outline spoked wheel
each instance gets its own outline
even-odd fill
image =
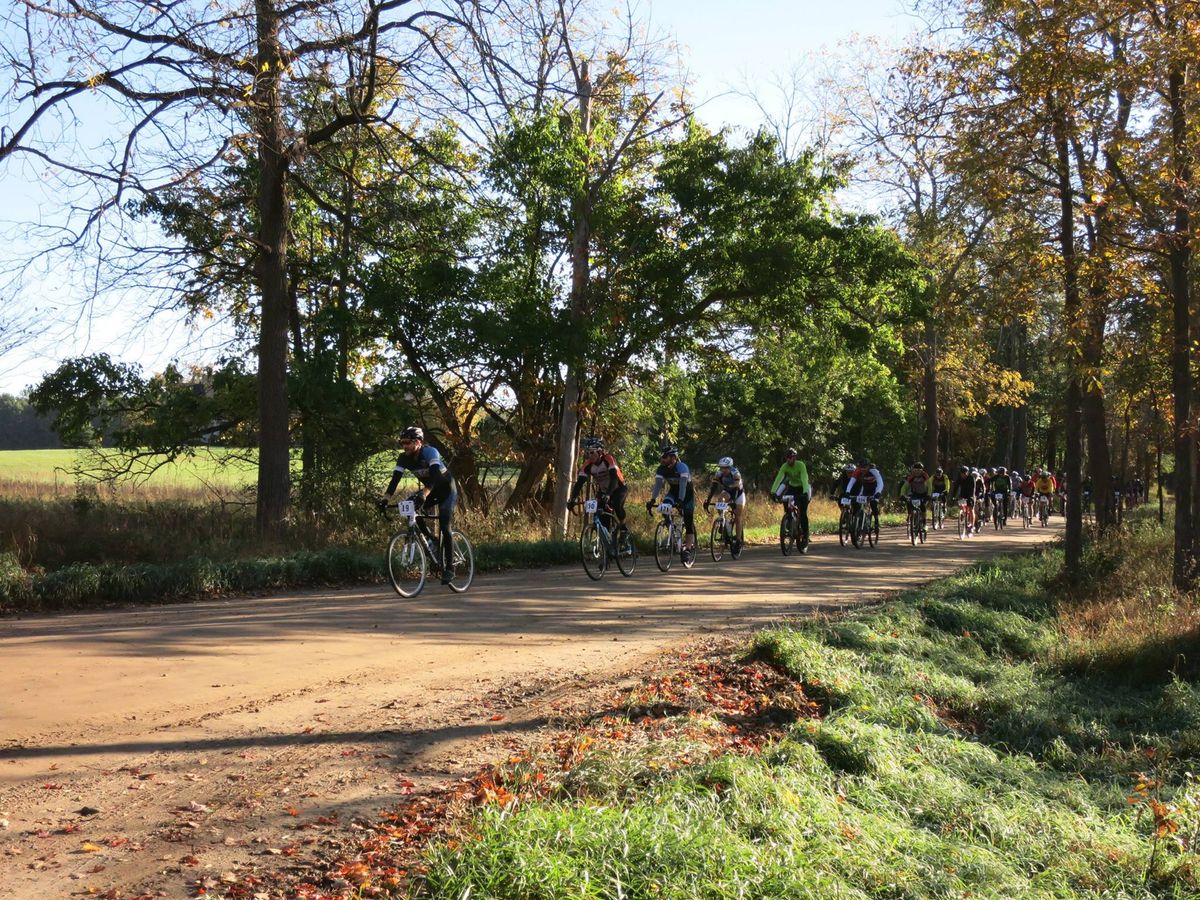
[[[910,510],[908,518],[908,536],[913,547],[917,545],[919,528],[915,514]]]
[[[723,559],[725,550],[725,537],[722,519],[717,519],[712,524],[710,540],[710,551],[712,558],[715,562],[719,562]]]
[[[588,576],[593,580],[598,580],[602,578],[607,568],[608,562],[608,553],[599,531],[593,523],[588,523],[582,530],[580,538],[580,549],[583,566]]]
[[[462,533],[458,531],[452,531],[452,537],[454,576],[448,585],[452,591],[460,593],[468,589],[473,580],[474,572],[474,561],[473,548],[468,538]]]
[[[391,538],[387,550],[386,560],[389,579],[394,589],[401,597],[410,598],[415,596],[423,589],[428,571],[428,560],[423,542],[415,537],[410,540],[407,534],[399,533]]]
[[[654,548],[656,565],[664,573],[670,570],[673,560],[673,529],[665,522],[659,522],[655,529]]]
[[[785,514],[780,523],[780,545],[783,556],[789,556],[794,548],[793,525],[793,520],[791,514]]]
[[[624,577],[630,577],[634,573],[637,557],[637,547],[632,533],[627,527],[617,526],[616,557],[618,569]]]
[[[967,532],[967,513],[965,509],[960,507],[958,519],[958,536],[960,540],[965,539]]]
[[[850,516],[844,508],[839,519],[839,538],[840,546],[844,547],[850,535]]]
[[[877,544],[879,540],[880,529],[878,518],[872,515],[868,520],[867,527],[867,538],[870,547],[874,548]]]

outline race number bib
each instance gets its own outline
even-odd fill
[[[661,503],[658,507],[658,512],[663,515],[671,515],[674,510],[673,504],[667,503]]]
[[[584,507],[586,514],[595,514],[598,508],[598,501],[594,499],[590,499],[585,502]]]
[[[416,515],[415,503],[410,500],[403,500],[398,502],[397,507],[399,514],[406,517],[411,520],[415,519]]]

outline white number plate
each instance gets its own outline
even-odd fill
[[[921,501],[915,498],[910,498],[910,504],[913,508],[917,508],[921,506]]]
[[[1004,498],[1004,494],[1002,492],[998,492],[994,494],[994,499],[998,500],[1002,500]]]
[[[715,507],[718,512],[722,512],[728,509],[728,503],[724,501],[718,501],[715,505]]]
[[[850,497],[842,497],[839,503],[843,506],[850,506],[851,502]]]
[[[671,515],[674,510],[674,505],[669,503],[661,503],[658,507],[658,513],[665,515]]]
[[[409,500],[403,500],[398,502],[397,506],[399,514],[410,518],[414,518],[416,514],[415,505],[413,501]]]
[[[856,503],[861,504],[865,504],[869,498],[865,495],[857,495],[854,499]]]
[[[932,498],[936,500],[941,498],[941,493],[936,492],[932,494]]]
[[[584,507],[586,514],[594,514],[598,508],[598,501],[594,499],[590,499],[585,502]]]

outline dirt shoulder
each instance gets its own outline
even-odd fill
[[[180,606],[0,619],[0,897],[37,898],[111,892],[110,896],[194,896],[198,879],[215,882],[258,856],[288,856],[313,849],[361,816],[373,816],[414,791],[463,777],[502,753],[508,743],[561,723],[654,666],[657,656],[707,635],[735,636],[781,618],[854,604],[943,574],[957,566],[1043,542],[1058,529],[1014,530],[965,543],[939,533],[925,547],[911,548],[894,531],[874,550],[840,549],[835,539],[821,538],[807,556],[783,559],[774,548],[752,548],[741,561],[716,564],[703,557],[694,569],[662,575],[645,559],[631,580],[612,573],[595,583],[573,567],[481,577],[465,596],[433,588],[408,602],[383,589],[316,592]]]

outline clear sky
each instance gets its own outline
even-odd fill
[[[760,117],[752,102],[732,91],[750,89],[794,68],[857,35],[897,42],[918,24],[905,11],[909,4],[900,0],[641,0],[641,10],[648,14],[654,30],[673,34],[680,44],[702,118],[710,125],[734,124],[754,128]],[[0,318],[21,313],[50,328],[44,335],[0,356],[0,393],[20,393],[69,357],[104,351],[125,362],[140,363],[148,372],[162,369],[170,360],[199,361],[212,352],[213,335],[192,335],[175,314],[161,314],[147,328],[140,324],[145,317],[144,298],[132,292],[124,297],[113,295],[104,304],[84,309],[86,266],[59,266],[34,280],[22,296],[0,295]],[[7,264],[23,251],[12,225],[39,207],[54,215],[54,208],[26,170],[0,173],[0,262]]]

